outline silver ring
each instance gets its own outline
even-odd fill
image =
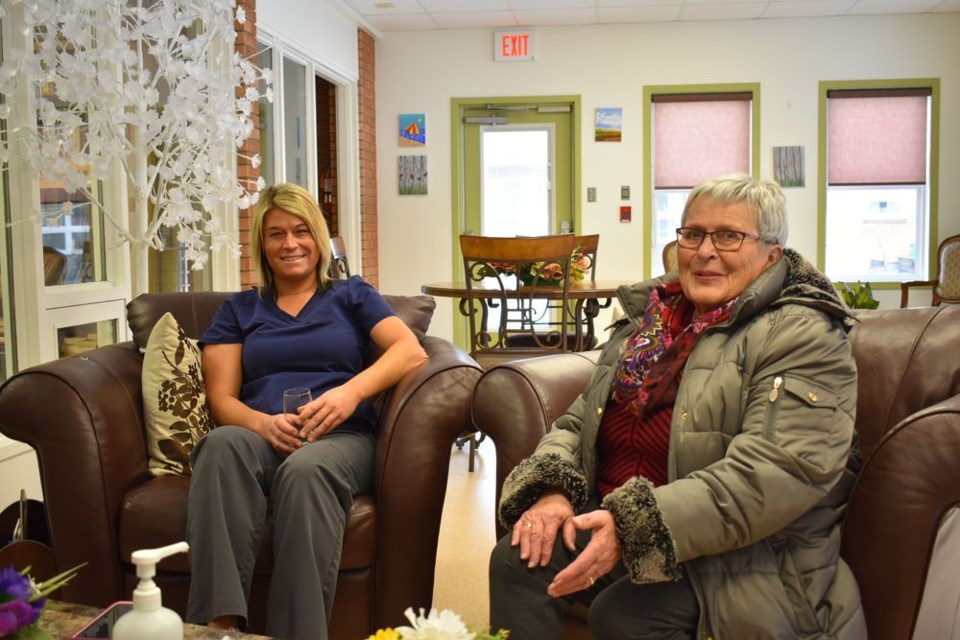
[[[590,587],[593,587],[595,583],[595,579],[592,577],[588,576],[588,579]]]
[[[524,527],[527,529],[532,529],[533,527],[533,523],[527,520],[524,520]]]

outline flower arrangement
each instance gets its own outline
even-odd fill
[[[423,607],[419,609],[419,615],[415,614],[413,608],[406,608],[405,615],[412,626],[402,626],[395,628],[380,629],[366,640],[508,640],[509,632],[501,629],[496,634],[492,634],[485,630],[478,632],[469,630],[459,616],[450,610],[439,610],[431,608],[429,614],[425,615]]]
[[[532,263],[522,263],[518,265],[510,263],[490,263],[497,273],[506,274],[516,274],[520,282],[529,286],[536,281],[540,284],[558,284],[563,277],[563,268],[559,263],[539,261]],[[586,273],[591,267],[591,262],[584,254],[579,244],[571,253],[570,270],[570,278],[574,281],[581,281],[585,279]]]
[[[52,640],[51,636],[39,628],[36,624],[46,600],[46,596],[69,582],[83,565],[82,564],[40,583],[34,582],[29,576],[29,566],[22,571],[10,567],[0,568],[0,638],[16,640]]]

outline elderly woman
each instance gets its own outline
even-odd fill
[[[221,628],[244,626],[255,560],[260,549],[269,509],[273,534],[273,569],[268,599],[267,633],[278,638],[326,639],[338,573],[346,517],[355,495],[371,491],[374,480],[375,434],[376,419],[370,399],[391,386],[427,357],[415,336],[375,290],[359,277],[333,281],[327,273],[331,258],[329,233],[317,202],[309,192],[294,184],[277,184],[260,193],[251,231],[251,246],[261,283],[259,288],[235,294],[223,304],[201,339],[207,400],[217,426],[194,449],[187,519],[192,568],[187,620]],[[313,399],[294,413],[283,413],[283,390],[296,387],[310,388]],[[364,356],[373,344],[384,351],[372,366],[364,368]]]
[[[858,458],[853,451],[857,376],[846,333],[850,319],[829,281],[797,253],[786,248],[785,196],[777,184],[737,174],[706,181],[691,191],[678,231],[679,272],[620,289],[619,297],[626,314],[605,346],[588,387],[504,482],[499,519],[513,531],[495,546],[490,567],[491,627],[509,629],[515,638],[561,638],[563,610],[572,602],[589,603],[589,627],[595,639],[656,638],[776,639],[785,638],[866,638],[856,581],[839,556],[840,526]]]

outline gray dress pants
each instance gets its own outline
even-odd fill
[[[193,469],[188,500],[187,540],[190,545],[191,577],[187,621],[202,624],[221,615],[236,615],[246,619],[254,566],[261,545],[268,516],[268,495],[273,528],[273,550],[274,566],[269,589],[266,633],[277,638],[297,640],[325,640],[337,581],[345,523],[355,495],[372,491],[374,479],[375,436],[338,430],[285,456],[275,451],[265,440],[245,427],[221,426],[208,433],[196,446],[192,455]]]
[[[622,563],[618,563],[611,572],[598,578],[592,588],[560,598],[549,596],[546,590],[556,574],[572,562],[589,541],[590,531],[579,531],[575,551],[569,552],[559,534],[548,566],[531,569],[519,557],[519,547],[511,547],[509,533],[499,540],[492,553],[489,572],[490,606],[490,626],[493,631],[503,628],[509,630],[511,640],[559,640],[563,637],[564,613],[573,602],[589,604],[588,623],[592,637],[598,640],[689,640],[695,637],[699,616],[699,606],[695,592],[685,573],[682,581],[636,585],[630,581]],[[588,506],[587,511],[598,508],[595,503]]]

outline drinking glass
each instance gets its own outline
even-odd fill
[[[306,388],[294,388],[283,391],[283,412],[287,414],[299,415],[299,409],[308,403],[312,400],[312,395],[310,389]]]

